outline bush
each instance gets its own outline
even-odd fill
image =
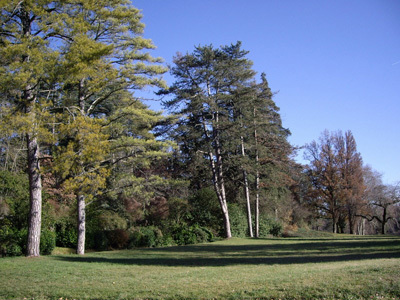
[[[274,219],[267,216],[260,216],[260,237],[266,237],[269,235],[277,236],[281,236],[282,234],[283,228],[282,224]]]
[[[57,224],[56,227],[56,246],[61,247],[73,248],[76,247],[77,243],[77,231],[75,226],[71,224]]]
[[[18,256],[23,255],[26,245],[27,232],[26,229],[22,230],[18,230],[13,227],[11,222],[6,218],[0,221],[0,257],[7,256]]]
[[[54,249],[56,245],[56,236],[55,232],[48,230],[42,230],[41,234],[40,243],[40,254],[43,255],[50,255],[51,253]]]
[[[236,204],[229,204],[229,213],[231,228],[231,232],[232,236],[237,237],[244,237],[248,236],[248,226],[247,217],[243,208]]]
[[[15,243],[10,243],[6,249],[5,250],[4,256],[19,256],[23,255],[22,247],[19,245]]]
[[[194,196],[189,199],[191,210],[192,217],[195,223],[201,226],[211,228],[214,232],[222,234],[224,233],[223,226],[221,222],[222,218],[222,214],[215,191],[211,188],[204,188],[197,191]]]
[[[155,247],[163,244],[163,235],[160,229],[156,227],[152,226],[147,226],[149,227],[139,227],[134,230],[131,234],[129,242],[128,248],[141,247]]]
[[[186,224],[182,223],[180,224],[176,224],[172,231],[172,236],[177,245],[184,245],[200,243],[211,241],[213,237],[211,231],[204,227],[197,225],[189,226]]]

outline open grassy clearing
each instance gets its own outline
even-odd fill
[[[89,253],[82,257],[74,255],[55,255],[37,258],[4,258],[0,260],[0,299],[157,299],[211,298],[226,299],[260,298],[291,299],[400,299],[400,237],[369,237],[339,236],[335,237],[272,239],[233,239],[207,244],[177,247]]]

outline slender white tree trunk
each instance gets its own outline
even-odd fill
[[[258,238],[259,238],[259,180],[260,182],[259,176],[259,172],[257,169],[256,174],[256,192],[255,209],[255,237]]]
[[[248,182],[248,178],[247,173],[245,169],[243,169],[243,170],[244,192],[246,200],[247,215],[248,225],[248,230],[250,237],[254,237],[253,233],[252,222],[251,210],[250,197],[249,186]],[[241,147],[242,157],[245,157],[245,150],[244,145],[243,136],[241,136]]]
[[[85,220],[86,222],[85,213],[85,205],[86,207],[85,201],[85,197],[82,195],[78,195],[77,198],[77,202],[78,230],[77,252],[77,254],[82,255],[86,254],[85,253],[85,235],[86,227]]]
[[[214,148],[215,156],[210,145],[208,153],[212,174],[212,178],[215,191],[223,214],[223,218],[225,233],[226,238],[232,238],[231,229],[228,208],[226,197],[225,186],[223,172],[223,166],[220,146],[218,132],[216,135]],[[202,123],[203,131],[208,140],[211,140],[207,127],[206,122],[203,118]],[[218,111],[215,115],[215,120],[218,124]]]
[[[256,170],[255,187],[256,196],[255,203],[255,237],[259,239],[259,190],[260,184],[259,163],[258,142],[258,140],[256,123],[255,118],[256,120],[256,110],[254,107],[253,111],[254,121],[254,129],[255,151]]]

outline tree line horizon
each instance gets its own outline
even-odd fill
[[[180,245],[212,240],[216,236],[227,238],[234,236],[264,237],[271,235],[289,235],[301,227],[353,234],[400,233],[399,186],[384,185],[380,174],[364,164],[351,131],[324,131],[319,139],[304,146],[307,165],[298,164],[293,157],[298,149],[289,143],[290,130],[284,127],[265,74],[257,75],[240,42],[215,48],[211,45],[198,46],[190,53],[176,55],[169,71],[161,58],[152,57],[148,51],[155,48],[151,40],[143,38],[144,27],[140,11],[127,0],[104,0],[93,3],[70,1],[29,0],[1,2],[0,57],[0,179],[0,256],[21,255],[32,257],[51,252],[55,245],[76,248],[77,254],[83,255],[86,249],[115,249],[144,246]],[[150,109],[134,93],[146,87],[155,88],[169,114],[165,115]],[[168,71],[175,81],[169,87],[161,76]]]

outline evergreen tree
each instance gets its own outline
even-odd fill
[[[110,109],[126,109],[126,106],[118,108],[112,105],[121,98],[125,99],[129,91],[142,88],[147,85],[163,86],[163,82],[157,75],[164,73],[166,69],[156,64],[162,61],[141,51],[154,48],[152,42],[142,37],[143,27],[140,11],[125,0],[107,0],[92,2],[67,2],[64,8],[64,36],[62,70],[64,75],[61,87],[62,100],[59,107],[64,113],[64,120],[68,119],[67,130],[63,140],[66,144],[60,144],[59,150],[58,169],[76,194],[78,210],[78,239],[77,254],[84,254],[85,236],[85,209],[87,197],[104,188],[106,184],[106,176],[111,173],[107,168],[106,157],[110,155],[107,151],[111,145],[104,125],[108,122],[107,118],[113,113]],[[120,105],[129,105],[126,101],[120,101]],[[66,156],[72,155],[69,159],[62,159]],[[59,131],[64,131],[62,126]]]
[[[142,37],[143,27],[140,11],[131,5],[130,1],[125,0],[87,1],[4,1],[0,2],[1,14],[0,45],[0,81],[2,101],[1,110],[1,128],[5,137],[14,139],[18,137],[25,139],[28,149],[28,171],[30,180],[31,206],[27,256],[39,256],[41,217],[41,189],[40,158],[45,154],[53,154],[49,147],[42,155],[39,146],[48,145],[56,138],[55,161],[55,170],[64,178],[66,186],[76,194],[78,205],[78,220],[79,228],[78,253],[84,254],[85,214],[85,198],[95,195],[105,187],[107,174],[110,174],[110,152],[111,146],[108,117],[115,112],[110,112],[111,102],[121,98],[127,98],[126,94],[148,85],[163,86],[163,80],[158,76],[167,70],[158,64],[162,59],[151,57],[146,51],[154,48],[152,42]],[[124,102],[125,108],[130,105]]]
[[[189,162],[194,163],[198,160],[208,160],[209,168],[212,178],[213,185],[223,214],[225,233],[226,238],[231,238],[231,233],[226,192],[226,164],[229,154],[236,151],[237,143],[233,143],[236,149],[232,149],[231,141],[238,141],[237,136],[232,136],[232,122],[234,118],[233,98],[231,92],[253,79],[254,72],[251,68],[252,62],[245,58],[247,52],[241,49],[241,42],[237,44],[216,49],[211,46],[197,47],[192,54],[178,55],[174,60],[175,66],[171,69],[176,81],[166,93],[173,95],[173,99],[165,103],[167,108],[171,109],[181,117],[174,132],[174,136],[185,155],[189,158]]]
[[[283,127],[279,111],[279,108],[273,100],[273,96],[264,72],[261,76],[261,81],[258,85],[258,91],[257,100],[249,113],[253,116],[252,137],[255,139],[251,142],[254,146],[253,156],[255,157],[255,177],[256,203],[255,208],[256,230],[256,237],[259,237],[259,230],[260,196],[261,188],[266,191],[264,198],[273,193],[280,195],[288,193],[287,188],[291,183],[290,175],[290,168],[293,163],[291,156],[293,152],[293,148],[288,141],[290,133],[288,129]],[[268,198],[264,202],[269,203]]]
[[[1,11],[0,22],[0,83],[2,99],[2,115],[1,130],[9,136],[24,136],[27,147],[27,170],[29,177],[30,200],[29,223],[27,247],[27,256],[39,256],[42,206],[42,188],[40,168],[41,144],[47,138],[45,117],[48,113],[48,101],[51,95],[54,71],[59,55],[55,48],[50,48],[58,34],[57,20],[54,13],[58,8],[59,4],[52,1],[1,1],[0,6]]]

